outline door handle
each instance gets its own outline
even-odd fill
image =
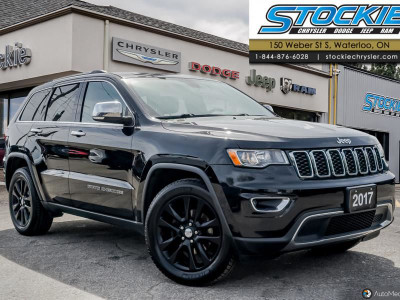
[[[71,135],[79,137],[87,135],[86,134],[86,133],[80,130],[78,131],[71,131],[70,135],[71,133]]]
[[[30,132],[38,134],[38,133],[42,133],[42,129],[35,128],[31,128],[30,131]]]

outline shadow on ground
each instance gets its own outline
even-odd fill
[[[361,299],[361,291],[365,288],[381,287],[385,290],[393,289],[393,283],[398,284],[400,293],[400,269],[395,267],[391,260],[375,255],[354,251],[344,254],[321,257],[315,257],[310,252],[304,251],[284,255],[274,259],[252,259],[239,263],[231,277],[227,280],[211,287],[195,288],[180,286],[167,279],[156,269],[147,253],[143,237],[127,230],[88,220],[56,223],[48,234],[40,237],[25,237],[18,234],[12,229],[0,231],[0,255],[20,265],[67,284],[104,298],[121,299],[144,299],[148,298],[161,299],[227,299],[259,298],[314,299]]]

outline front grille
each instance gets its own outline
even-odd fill
[[[299,176],[301,177],[308,178],[313,177],[313,171],[309,154],[305,151],[296,151],[291,153],[292,158],[294,162]]]
[[[325,236],[329,236],[346,233],[354,231],[362,230],[367,229],[372,226],[375,214],[375,210],[365,212],[346,215],[337,216],[330,219],[328,226],[325,232]]]
[[[329,149],[323,150],[306,150],[289,152],[289,154],[297,172],[299,177],[308,179],[315,178],[325,178],[351,176],[367,175],[383,171],[384,167],[384,163],[383,158],[381,158],[377,147],[359,147],[357,148]]]

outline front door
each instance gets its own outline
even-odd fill
[[[70,170],[69,181],[72,205],[78,208],[98,212],[104,214],[133,219],[132,202],[133,189],[132,184],[132,173],[133,153],[131,149],[133,134],[133,127],[124,127],[123,125],[98,122],[92,119],[92,114],[95,104],[101,102],[120,101],[126,114],[131,114],[124,101],[113,84],[105,81],[93,81],[86,84],[80,112],[80,122],[71,125],[69,135],[69,160]]]

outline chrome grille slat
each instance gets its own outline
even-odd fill
[[[377,163],[378,171],[382,171],[383,169],[383,162],[381,156],[377,147],[376,146],[374,147],[373,148],[377,158]]]
[[[384,159],[380,156],[379,149],[375,146],[370,146],[366,147],[345,148],[329,149],[307,150],[297,150],[288,153],[293,163],[296,171],[299,177],[304,179],[319,178],[326,178],[352,176],[356,176],[372,174],[383,171],[385,166]]]
[[[352,149],[342,149],[342,151],[344,162],[345,168],[348,175],[353,176],[358,174],[358,170],[357,166],[356,159],[355,155]]]
[[[315,151],[310,151],[310,157],[314,167],[316,175],[321,178],[328,177],[332,176],[331,175],[328,159],[325,152],[321,150],[313,150]]]
[[[310,157],[307,151],[294,151],[290,153],[290,156],[295,166],[298,176],[302,178],[310,178],[314,177],[314,174],[312,165]]]
[[[363,148],[355,148],[354,150],[356,155],[356,159],[359,171],[362,175],[368,174],[368,167],[367,158]]]
[[[371,147],[367,147],[366,146],[365,151],[367,157],[368,167],[370,172],[373,173],[377,172],[377,161],[376,156],[372,148]]]
[[[337,149],[331,149],[327,151],[327,154],[330,165],[331,166],[332,174],[337,177],[341,177],[346,175],[345,170],[344,164],[343,162],[343,158],[339,150]]]

